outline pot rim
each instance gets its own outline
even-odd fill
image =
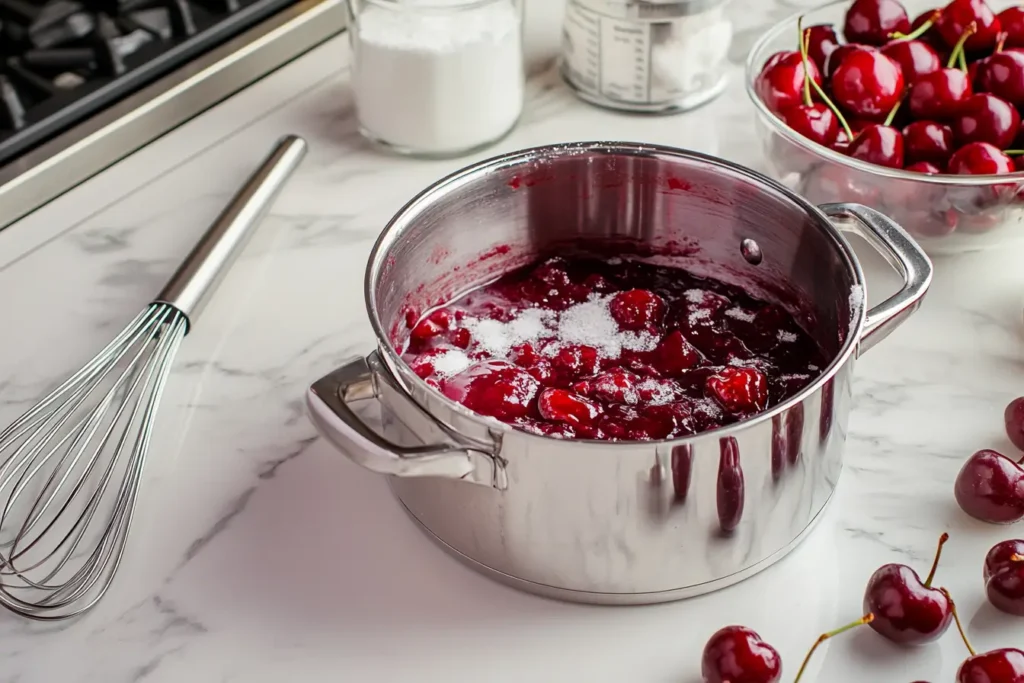
[[[644,441],[612,441],[588,439],[559,439],[530,432],[473,411],[452,400],[428,384],[411,370],[394,347],[382,323],[374,301],[374,294],[389,251],[423,208],[431,205],[454,188],[469,183],[490,172],[521,165],[528,162],[580,154],[597,154],[641,157],[664,156],[700,161],[735,173],[781,194],[794,203],[816,221],[831,239],[853,277],[854,285],[866,292],[864,275],[858,259],[845,236],[819,208],[782,184],[758,172],[725,159],[686,149],[656,144],[616,141],[585,141],[534,146],[494,156],[459,169],[436,181],[413,197],[394,214],[378,237],[369,255],[364,278],[364,301],[371,325],[387,366],[401,374],[400,384],[407,387],[410,382],[419,390],[441,401],[448,409],[489,429],[503,434],[512,433],[522,437],[559,441],[566,444],[594,445],[619,448],[642,445],[681,445],[709,438],[729,436],[739,430],[765,423],[786,412],[822,388],[855,355],[866,320],[866,295],[857,302],[843,345],[822,373],[812,382],[788,399],[767,410],[740,421],[716,429],[671,439]]]

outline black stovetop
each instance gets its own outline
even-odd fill
[[[297,0],[0,0],[0,167],[34,147],[262,21]]]

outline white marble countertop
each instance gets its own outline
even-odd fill
[[[998,614],[984,600],[980,562],[993,542],[1024,534],[1024,524],[999,529],[970,521],[955,506],[951,485],[963,459],[979,447],[1008,447],[1000,419],[1005,402],[1024,392],[1024,270],[1010,249],[937,261],[935,285],[921,312],[859,362],[846,466],[834,503],[813,536],[785,561],[734,588],[689,601],[647,608],[597,608],[562,604],[514,592],[473,573],[443,554],[408,521],[381,479],[352,465],[315,436],[301,405],[305,386],[347,357],[371,349],[372,337],[361,302],[364,258],[383,223],[412,193],[467,161],[417,162],[381,156],[355,134],[341,41],[334,40],[98,176],[0,234],[0,317],[4,323],[0,417],[13,418],[59,378],[85,361],[146,303],[278,135],[291,132],[306,136],[312,151],[181,349],[162,408],[133,542],[114,589],[95,611],[73,623],[35,624],[0,616],[0,681],[194,682],[219,681],[555,681],[696,683],[700,652],[708,634],[728,623],[748,624],[777,646],[785,659],[788,681],[817,634],[860,616],[864,582],[877,565],[907,561],[924,573],[941,530],[953,534],[938,579],[955,593],[975,644],[985,648],[1024,643],[1024,620]],[[706,108],[679,117],[647,118],[605,112],[578,102],[550,71],[533,80],[523,124],[496,151],[574,139],[629,139],[691,147],[757,167],[760,162],[738,64],[763,26],[793,8],[768,3],[753,12],[743,3],[730,90]],[[905,652],[865,629],[832,642],[817,658],[806,681],[952,681],[965,649],[952,631],[938,644]],[[896,282],[876,257],[867,255],[871,299],[876,300]]]

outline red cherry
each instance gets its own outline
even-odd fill
[[[978,29],[964,42],[967,51],[978,51],[991,49],[995,46],[1000,29],[1000,21],[983,0],[953,0],[944,8],[935,25],[936,29],[949,48],[953,48],[958,42],[965,31],[974,23]]]
[[[825,65],[824,73],[830,81],[839,66],[846,57],[853,52],[859,51],[874,52],[875,48],[865,45],[850,43],[841,45],[830,53]]]
[[[1016,108],[1004,101],[988,93],[980,93],[972,96],[966,100],[960,109],[958,116],[952,120],[952,127],[957,144],[961,146],[973,142],[987,142],[1001,149],[1008,148],[1013,142],[1019,130],[1021,120]]]
[[[892,59],[900,66],[905,82],[909,86],[918,80],[920,76],[940,70],[943,65],[937,52],[925,42],[918,40],[898,40],[889,43],[881,48],[881,52]]]
[[[1015,399],[1008,404],[1004,412],[1004,422],[1007,435],[1011,442],[1020,450],[1024,451],[1024,397],[1020,397]],[[1016,157],[1015,163],[1022,161],[1022,157]]]
[[[871,125],[862,130],[850,145],[847,152],[850,156],[873,164],[895,168],[903,168],[905,159],[905,148],[903,135],[897,129],[884,125]]]
[[[764,374],[755,368],[729,366],[706,379],[706,393],[732,414],[750,414],[764,410],[767,404],[767,383]]]
[[[1014,6],[1004,10],[997,15],[1000,22],[1001,30],[1006,34],[1005,47],[1024,47],[1024,7],[1020,6]]]
[[[915,32],[928,21],[933,23],[918,39],[928,44],[936,50],[941,55],[947,48],[941,36],[936,29],[933,22],[938,18],[938,10],[927,10],[914,19],[911,25],[911,33]]]
[[[648,290],[642,289],[634,289],[615,294],[611,299],[609,306],[611,315],[619,325],[621,329],[637,331],[648,329],[659,323],[665,311],[665,303],[659,296]]]
[[[698,351],[686,340],[681,331],[674,330],[663,338],[655,351],[652,363],[657,370],[667,376],[674,376],[700,365],[701,357]]]
[[[943,545],[948,539],[948,534],[942,534],[931,570],[926,580],[922,582],[916,572],[908,566],[899,564],[888,564],[878,569],[868,581],[863,603],[864,611],[875,615],[870,627],[888,640],[903,644],[921,644],[934,641],[946,632],[953,619],[952,604],[943,590],[931,587]]]
[[[947,172],[951,174],[974,175],[984,175],[1010,173],[1014,171],[1013,161],[1009,157],[996,147],[988,143],[982,142],[973,142],[962,147],[954,153],[947,166]]]
[[[818,103],[810,105],[799,105],[786,110],[781,116],[782,120],[791,128],[804,137],[812,141],[825,146],[832,146],[838,138],[840,127],[837,117],[826,105]]]
[[[887,56],[879,52],[861,51],[852,52],[843,59],[833,75],[831,84],[835,100],[846,109],[856,115],[872,118],[883,117],[893,109],[903,95],[904,79],[898,64]]]
[[[984,577],[988,599],[995,607],[1009,614],[1024,616],[1024,540],[1006,540],[993,547],[986,556],[984,567]]]
[[[922,162],[917,162],[910,165],[905,168],[906,171],[932,175],[941,174],[942,172],[938,166],[931,162],[921,161]]]
[[[792,52],[776,59],[772,58],[760,74],[755,83],[755,89],[760,98],[771,111],[779,114],[789,108],[803,104],[805,74],[803,56],[798,52]],[[808,62],[808,74],[820,85],[823,81],[820,73],[813,62]]]
[[[966,73],[957,69],[942,69],[938,71],[923,75],[911,87],[908,99],[909,111],[915,119],[947,120],[956,116],[961,105],[973,94],[970,81]]]
[[[1003,100],[1018,106],[1024,105],[1024,52],[1014,51],[1004,51],[995,53],[980,63],[978,74],[975,82],[980,91],[989,92]]]
[[[804,31],[806,36],[808,57],[812,60],[820,71],[824,73],[828,56],[841,45],[832,24],[823,24],[806,27]]]
[[[443,393],[449,398],[462,404],[480,414],[506,420],[527,416],[532,410],[539,385],[536,379],[523,369],[504,361],[490,360],[475,364],[448,380],[443,387]]]
[[[703,651],[701,665],[703,683],[776,683],[781,680],[782,665],[781,658],[775,649],[763,641],[759,635],[751,629],[740,626],[729,626],[719,630],[710,638]]]
[[[909,18],[904,7],[895,0],[855,0],[847,11],[844,26],[844,34],[847,41],[864,43],[870,45],[881,45],[887,42],[893,33],[909,34],[911,26]]]
[[[932,121],[923,120],[913,122],[904,127],[902,132],[904,137],[906,160],[914,165],[918,162],[931,162],[935,164],[946,164],[953,151],[953,133],[951,127]]]
[[[1024,651],[1014,648],[1003,648],[971,656],[962,663],[957,673],[957,683],[1024,683]]]
[[[544,419],[555,422],[560,422],[575,426],[591,426],[602,412],[600,406],[583,397],[562,389],[545,389],[538,398],[538,407],[540,414]]]
[[[957,502],[966,513],[979,520],[991,523],[1011,523],[1024,519],[1024,469],[1012,460],[993,450],[985,449],[974,453],[964,465],[957,477],[954,490]]]

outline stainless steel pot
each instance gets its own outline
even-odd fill
[[[742,580],[779,560],[807,534],[830,498],[840,473],[854,359],[887,335],[918,307],[933,274],[928,258],[900,227],[870,208],[850,204],[815,207],[772,180],[722,160],[671,148],[619,143],[586,143],[533,148],[479,163],[438,182],[411,201],[390,221],[371,254],[366,277],[366,303],[379,350],[350,362],[313,384],[307,395],[310,416],[319,431],[353,461],[389,477],[395,494],[419,524],[454,554],[489,575],[528,591],[575,601],[616,604],[661,602],[708,592]],[[419,379],[398,356],[407,306],[422,308],[448,300],[462,290],[565,245],[609,245],[639,252],[650,247],[664,259],[701,273],[741,282],[766,297],[799,301],[804,324],[834,361],[812,385],[771,411],[736,425],[675,441],[631,443],[556,440],[519,431],[456,405]],[[904,276],[900,292],[865,313],[863,273],[841,230],[860,234]],[[383,410],[380,433],[361,421],[348,403],[374,398]]]

